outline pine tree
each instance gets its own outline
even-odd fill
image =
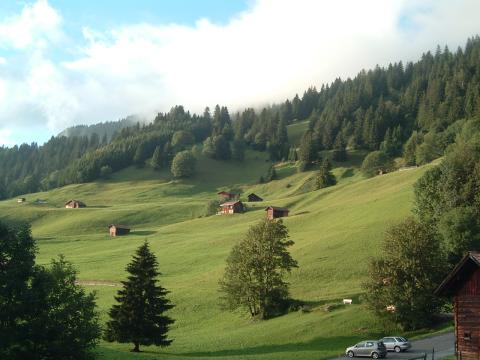
[[[319,189],[335,185],[336,184],[336,180],[335,176],[331,173],[331,165],[328,159],[325,159],[321,166],[319,171],[317,172],[316,181],[316,189]]]
[[[127,281],[122,281],[123,289],[119,290],[115,299],[118,303],[111,308],[109,312],[110,319],[107,323],[106,339],[111,342],[116,341],[123,343],[133,342],[134,346],[133,352],[140,352],[139,345],[169,346],[172,341],[166,337],[170,326],[175,321],[163,313],[174,307],[166,297],[169,292],[157,283],[157,278],[160,274],[158,270],[158,263],[156,257],[151,251],[147,241],[137,249],[131,263],[125,268],[129,274]]]
[[[157,146],[154,151],[151,162],[152,167],[156,170],[157,170],[161,169],[164,164],[164,160],[162,154],[162,150],[160,146]]]

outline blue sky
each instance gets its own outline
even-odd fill
[[[480,1],[474,0],[407,0],[212,0],[205,1],[191,0],[96,0],[30,0],[24,1],[0,0],[0,146],[34,141],[42,143],[68,126],[116,120],[135,113],[151,120],[157,111],[167,111],[178,103],[192,111],[201,112],[205,106],[226,105],[233,111],[249,106],[260,106],[292,97],[312,85],[319,86],[336,78],[353,76],[362,69],[397,61],[415,61],[424,51],[435,50],[437,44],[454,48],[464,45],[468,37],[480,33],[480,23],[477,18],[480,11]]]

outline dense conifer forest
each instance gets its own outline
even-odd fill
[[[344,149],[364,149],[370,151],[381,151],[391,158],[402,157],[405,165],[423,164],[441,156],[448,145],[452,143],[464,120],[480,115],[480,36],[468,40],[465,46],[454,51],[438,48],[434,54],[427,52],[415,63],[396,63],[366,71],[362,70],[355,78],[335,81],[318,89],[311,87],[300,96],[262,109],[248,108],[232,114],[226,107],[217,105],[212,111],[207,107],[202,115],[192,114],[181,106],[176,106],[166,113],[159,113],[152,122],[119,129],[111,138],[105,134],[92,133],[87,136],[53,137],[42,146],[34,144],[0,148],[0,198],[49,189],[73,183],[89,182],[131,165],[141,167],[149,164],[156,168],[169,167],[176,153],[190,149],[194,144],[202,144],[202,152],[209,157],[227,161],[242,161],[246,147],[268,152],[271,160],[300,160],[301,169],[313,168],[320,162],[320,150],[333,150],[341,159],[345,157]],[[289,123],[309,119],[309,126],[298,147],[289,143],[286,129]]]

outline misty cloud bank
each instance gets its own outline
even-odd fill
[[[426,0],[421,2],[405,0],[347,0],[333,1],[301,0],[257,0],[249,9],[233,18],[225,25],[216,25],[202,18],[193,26],[146,24],[133,24],[100,32],[96,29],[84,28],[82,43],[76,43],[66,34],[63,16],[45,0],[39,0],[25,7],[17,16],[0,19],[0,50],[4,50],[0,63],[0,143],[7,143],[11,124],[27,127],[32,124],[45,124],[52,131],[57,132],[68,126],[114,120],[130,114],[166,111],[175,104],[183,104],[189,109],[199,112],[207,105],[224,104],[234,108],[283,100],[313,85],[318,87],[339,77],[354,76],[359,70],[402,60],[416,60],[424,50],[435,50],[436,44],[447,45],[452,49],[463,45],[468,37],[480,33],[480,2],[476,0]]]

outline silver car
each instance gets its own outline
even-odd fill
[[[401,351],[406,351],[411,348],[411,344],[408,340],[408,339],[398,336],[389,336],[381,339],[378,341],[382,341],[385,345],[387,349],[387,351],[394,351],[398,353],[403,352]]]
[[[356,345],[347,348],[345,352],[346,355],[351,358],[358,356],[370,357],[374,359],[382,358],[387,356],[387,350],[385,346],[382,341],[372,340],[367,340],[356,344]]]

